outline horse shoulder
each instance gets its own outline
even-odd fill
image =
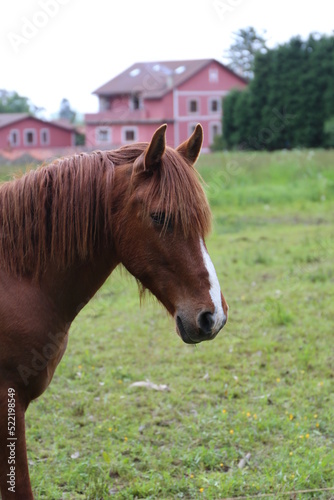
[[[65,324],[58,316],[52,303],[39,286],[23,279],[18,279],[7,275],[0,270],[0,379],[6,380],[17,387],[21,387],[27,394],[28,403],[40,395],[49,384],[53,376],[54,372],[64,353],[67,345],[69,324]]]

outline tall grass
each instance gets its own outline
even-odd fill
[[[202,156],[199,163],[201,172],[208,185],[207,191],[212,205],[223,208],[236,207],[244,208],[255,205],[264,204],[271,206],[280,206],[292,204],[306,205],[310,202],[323,202],[334,197],[334,182],[333,153],[329,151],[283,151],[272,153],[223,153],[212,156]]]

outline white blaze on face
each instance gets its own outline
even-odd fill
[[[215,308],[215,323],[214,327],[221,324],[226,318],[222,307],[221,296],[221,292],[219,283],[215,269],[213,264],[202,239],[200,239],[200,244],[204,261],[204,263],[209,275],[210,289],[210,295]]]

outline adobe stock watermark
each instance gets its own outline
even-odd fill
[[[277,108],[273,108],[272,111],[273,116],[268,125],[268,127],[262,127],[256,136],[249,137],[240,145],[240,149],[254,149],[259,150],[264,149],[264,145],[268,145],[274,140],[275,134],[279,132],[288,127],[288,125],[295,119],[295,115],[287,113],[285,108],[281,113]]]
[[[240,162],[235,159],[228,159],[228,161],[223,165],[223,169],[216,172],[213,178],[208,186],[207,191],[209,197],[213,196],[217,196],[221,194],[223,186],[225,186],[231,182],[232,178],[242,174],[245,169],[241,166]]]
[[[255,136],[250,136],[238,146],[238,152],[245,152],[255,150],[261,151],[274,140],[275,134],[286,128],[294,120],[295,115],[287,113],[286,108],[281,112],[276,108],[272,108],[272,117],[267,127],[262,127]],[[241,163],[241,157],[233,158],[228,158],[222,169],[217,172],[208,188],[208,196],[220,194],[223,186],[228,184],[235,177],[241,175],[245,170],[246,163],[254,163],[257,158],[257,154],[251,156],[246,154],[242,159],[242,166]]]
[[[311,262],[304,264],[294,264],[293,269],[285,273],[282,277],[282,281],[292,293],[296,291],[302,286],[302,279],[316,272],[319,268],[323,269],[325,263],[329,263],[332,262],[334,253],[334,241],[333,237],[329,237],[317,241],[317,248],[312,250],[310,253],[309,258]]]
[[[41,29],[45,28],[51,19],[55,17],[59,12],[61,7],[67,5],[71,0],[39,0],[38,4],[40,9],[35,11],[30,17],[21,17],[21,26],[19,32],[8,32],[7,37],[13,49],[16,53],[38,35]]]
[[[148,64],[143,72],[144,74],[138,83],[132,87],[130,94],[134,97],[139,96],[146,92],[155,91],[164,88],[165,80],[159,71],[154,71],[153,67]],[[129,113],[129,102],[127,102],[122,98],[115,98],[112,104],[112,108],[106,112],[112,114],[112,121],[125,120]],[[96,137],[97,133],[96,127],[91,127],[86,133],[86,147],[97,147]],[[102,119],[99,123],[98,128],[101,129],[111,129],[111,119]],[[140,108],[134,112],[145,116],[145,110]],[[111,146],[108,142],[103,145],[106,146]],[[102,147],[101,142],[97,146]],[[115,144],[115,148],[119,145]],[[101,111],[97,112],[101,114]]]
[[[31,356],[29,366],[20,364],[17,369],[25,386],[28,386],[30,377],[35,377],[41,372],[46,369],[49,362],[58,356],[64,346],[64,343],[66,335],[66,328],[65,332],[61,332],[54,334],[50,332],[47,336],[49,341],[43,347],[42,351],[38,351],[34,348],[30,350]]]
[[[17,366],[17,370],[25,386],[28,386],[31,377],[36,377],[47,368],[49,362],[59,357],[58,362],[60,362],[62,356],[66,349],[71,323],[67,323],[62,331],[55,333],[50,332],[46,335],[43,347],[39,350],[33,347],[30,351],[30,359],[26,357],[25,364],[20,364]],[[91,299],[91,297],[87,297],[87,299],[79,304],[76,309],[77,314],[82,310]],[[71,331],[75,331],[75,327],[71,327]]]
[[[212,5],[218,16],[221,21],[223,21],[226,19],[226,15],[232,13],[238,7],[242,4],[244,0],[213,0]]]

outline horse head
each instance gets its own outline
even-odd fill
[[[163,125],[154,134],[151,141],[137,158],[128,174],[131,178],[120,209],[120,219],[116,230],[115,245],[121,262],[140,283],[144,289],[149,289],[175,319],[177,332],[184,342],[191,344],[213,339],[226,323],[228,307],[222,294],[214,266],[207,251],[204,239],[210,229],[211,217],[209,206],[194,165],[199,155],[203,138],[202,126],[197,125],[191,137],[175,150],[166,146],[165,134],[167,126]]]

